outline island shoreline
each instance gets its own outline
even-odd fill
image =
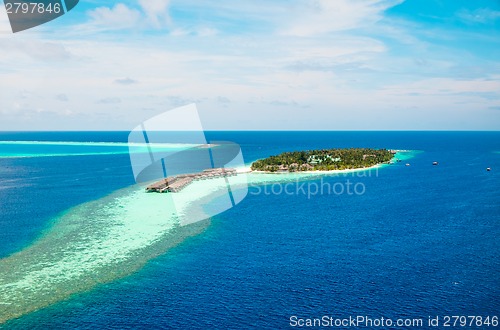
[[[338,170],[318,170],[296,171],[272,171],[252,170],[250,165],[242,169],[236,169],[238,174],[239,173],[269,174],[283,175],[284,174],[309,174],[313,175],[316,174],[320,175],[329,174],[346,174],[365,171],[373,170],[377,170],[384,167],[394,164],[394,160],[399,160],[398,155],[401,156],[401,153],[410,153],[414,150],[409,150],[389,149],[395,152],[393,158],[389,162],[379,163],[372,166],[366,167],[354,168]],[[262,159],[258,159],[254,161],[253,160],[252,164],[258,161]]]

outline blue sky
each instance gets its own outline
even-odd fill
[[[500,1],[426,0],[281,0],[272,1],[128,0],[124,1],[82,1],[73,11],[54,21],[24,32],[11,34],[4,8],[0,10],[0,130],[129,130],[148,118],[178,106],[196,102],[206,129],[397,130],[498,130],[500,126]]]

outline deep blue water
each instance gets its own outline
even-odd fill
[[[361,315],[391,318],[411,317],[426,319],[438,315],[500,315],[500,132],[207,132],[208,139],[234,141],[241,145],[246,162],[287,150],[345,147],[370,147],[419,150],[407,168],[400,162],[380,170],[377,176],[350,179],[365,184],[366,192],[361,195],[279,195],[255,194],[259,188],[253,187],[245,200],[236,207],[212,219],[208,229],[150,262],[135,274],[8,323],[5,328],[19,329],[34,328],[64,329],[125,328],[287,328],[292,315],[303,317],[345,317]],[[21,158],[0,158],[0,258],[26,247],[49,227],[52,218],[71,207],[106,195],[133,182],[128,156],[124,154]],[[127,132],[0,133],[0,140],[126,142]],[[344,177],[326,177],[325,182],[345,181]],[[439,161],[439,166],[432,166],[432,161]]]

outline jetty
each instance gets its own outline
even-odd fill
[[[175,193],[180,191],[190,184],[194,181],[215,178],[228,177],[237,175],[236,169],[230,168],[215,168],[213,169],[207,169],[203,171],[198,173],[184,174],[168,177],[152,184],[146,187],[146,192],[159,192],[157,193],[171,192]]]

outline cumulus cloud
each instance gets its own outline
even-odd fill
[[[105,27],[109,29],[120,29],[125,28],[132,27],[137,25],[141,18],[141,14],[138,10],[132,9],[122,3],[117,3],[114,7],[110,8],[106,7],[99,7],[93,10],[88,12],[88,14],[92,19],[91,23],[101,27]]]
[[[139,0],[139,4],[146,15],[152,26],[159,28],[169,24],[170,22],[170,18],[168,8],[169,10],[169,0]]]
[[[169,25],[171,21],[169,13],[169,0],[138,0],[138,6],[127,5],[123,3],[119,3],[112,7],[103,6],[87,12],[91,19],[90,25],[111,30],[133,28],[162,28]]]

